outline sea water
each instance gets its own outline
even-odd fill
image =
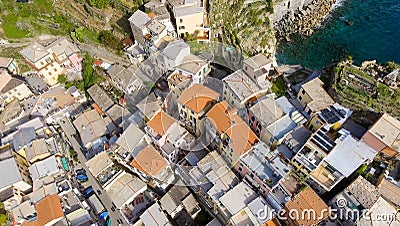
[[[301,64],[306,67],[313,69],[320,69],[329,64],[347,56],[351,55],[356,64],[360,64],[362,61],[375,59],[380,63],[392,61],[400,64],[400,0],[341,0],[329,16],[324,21],[322,25],[312,36],[305,38],[295,37],[291,43],[282,42],[278,45],[277,56],[277,60],[279,64]]]

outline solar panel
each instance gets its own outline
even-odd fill
[[[332,109],[325,109],[321,111],[322,116],[327,122],[331,124],[336,122],[339,121],[339,117],[334,113],[336,113],[334,109],[334,108]]]
[[[322,132],[320,131],[318,131],[317,134],[315,134],[311,140],[312,141],[320,148],[325,151],[327,152],[331,151],[336,144],[328,137]]]

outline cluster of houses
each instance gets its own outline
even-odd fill
[[[34,42],[20,52],[24,59],[32,68],[30,75],[20,76],[16,60],[9,58],[0,58],[0,99],[1,103],[0,114],[0,167],[4,170],[0,182],[0,200],[4,209],[8,211],[7,219],[15,225],[78,225],[77,223],[90,223],[92,219],[88,207],[82,203],[81,195],[74,187],[68,155],[68,149],[60,131],[54,123],[66,115],[74,115],[81,111],[88,98],[73,87],[67,90],[56,81],[60,75],[79,76],[82,70],[79,49],[65,38],[58,38],[45,45]]]
[[[296,96],[276,98],[270,91],[271,78],[276,76],[276,68],[265,55],[259,54],[243,61],[243,67],[222,79],[220,87],[213,85],[208,62],[197,57],[195,61],[198,73],[188,73],[182,69],[182,63],[168,63],[168,55],[174,55],[177,61],[191,55],[190,48],[183,41],[173,41],[174,49],[169,49],[171,43],[158,55],[158,59],[167,59],[161,63],[168,69],[162,77],[168,84],[166,97],[162,92],[152,92],[136,105],[136,111],[127,116],[129,123],[114,142],[105,141],[107,147],[89,161],[99,162],[97,155],[112,159],[149,186],[141,193],[145,197],[142,202],[157,205],[169,219],[176,221],[181,218],[183,213],[170,208],[171,202],[162,201],[179,185],[186,185],[195,193],[194,200],[213,211],[217,217],[209,225],[227,224],[236,225],[311,225],[322,222],[332,223],[326,214],[313,221],[305,221],[301,218],[282,221],[272,214],[260,219],[259,210],[264,209],[269,211],[314,209],[318,213],[334,205],[336,198],[324,201],[321,197],[334,191],[339,184],[348,183],[362,165],[369,165],[377,155],[392,158],[398,155],[399,121],[385,113],[365,134],[354,133],[345,126],[353,111],[335,102],[323,88],[323,83],[318,77],[307,79],[299,88]],[[145,205],[127,205],[119,208],[128,222],[137,225],[147,225],[143,217]],[[110,103],[101,111],[107,113],[107,108],[113,106],[111,102],[104,99],[108,94],[96,91],[101,98],[91,97],[98,106]],[[370,204],[380,206],[383,201],[391,214],[398,205],[382,196],[378,202]],[[178,206],[192,216],[190,222],[194,221],[195,217],[181,199],[173,207]],[[167,194],[160,199],[150,194],[153,189],[160,190]],[[367,220],[360,217],[350,220],[354,224]],[[383,178],[387,183],[398,188],[395,181]],[[113,176],[109,186],[114,183],[118,176]],[[100,115],[99,119],[106,120],[107,116]],[[132,194],[130,202],[138,196]],[[360,209],[369,207],[359,205]],[[106,156],[110,151],[112,157]],[[81,136],[85,140],[87,135]]]
[[[59,85],[31,100],[29,107],[22,105],[25,121],[20,118],[15,118],[14,126],[2,131],[0,150],[0,166],[3,170],[2,178],[0,184],[0,200],[8,213],[8,219],[15,225],[77,225],[76,222],[89,223],[91,218],[89,211],[81,201],[80,193],[75,191],[72,184],[68,157],[65,152],[65,143],[56,127],[46,122],[46,116],[52,108],[61,110],[60,104],[71,104],[75,101],[71,94],[66,93]],[[4,120],[7,114],[11,116],[11,112],[6,113],[7,109],[1,112]],[[15,111],[21,111],[19,107],[13,106]],[[19,103],[17,99],[12,105]]]
[[[63,37],[45,45],[34,42],[20,52],[28,64],[38,73],[34,76],[20,77],[14,59],[0,58],[0,130],[1,134],[0,165],[6,171],[0,182],[0,200],[8,211],[15,225],[92,225],[105,213],[105,203],[95,195],[86,197],[76,189],[77,185],[70,150],[77,143],[86,161],[81,162],[113,204],[111,211],[123,216],[117,223],[140,226],[145,225],[194,225],[200,215],[209,215],[209,220],[203,225],[310,225],[323,224],[374,225],[382,222],[371,220],[362,215],[341,215],[335,219],[328,218],[328,207],[346,210],[371,210],[373,216],[396,214],[400,203],[400,188],[397,181],[385,172],[374,185],[358,174],[359,169],[371,164],[376,158],[393,160],[398,156],[400,149],[400,121],[385,113],[366,132],[358,133],[349,124],[353,111],[335,102],[323,88],[323,82],[314,74],[306,78],[287,96],[277,97],[271,90],[273,80],[282,75],[281,69],[263,53],[243,60],[240,68],[221,77],[215,76],[210,61],[191,52],[190,46],[180,39],[192,34],[199,41],[208,41],[210,37],[205,2],[194,0],[152,0],[144,5],[148,13],[138,10],[129,19],[136,43],[124,49],[133,57],[144,61],[140,65],[127,67],[96,60],[93,65],[103,68],[110,84],[124,92],[123,100],[114,100],[99,83],[86,90],[88,97],[74,87],[67,89],[58,83],[58,77],[63,74],[68,79],[78,79],[82,70],[82,59],[76,46]],[[314,218],[288,217],[284,218],[273,213],[312,210],[318,215]],[[399,224],[400,220],[395,217],[384,223]],[[345,200],[345,205],[339,205],[339,200]]]

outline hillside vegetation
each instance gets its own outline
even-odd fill
[[[348,60],[331,67],[327,70],[331,75],[332,80],[331,93],[336,101],[345,106],[355,110],[354,120],[366,126],[368,126],[375,117],[381,113],[386,112],[395,117],[400,118],[400,88],[391,87],[383,83],[378,81],[378,79],[388,74],[392,68],[398,67],[391,64],[379,65],[375,68],[380,68],[379,70],[363,69],[352,64]]]
[[[263,52],[271,56],[275,54],[275,44],[276,42],[273,29],[269,18],[273,12],[273,1],[271,0],[266,1],[264,0],[259,1],[257,0],[250,1],[240,0],[214,0],[210,2],[209,10],[212,27],[213,32],[217,34],[220,41],[239,48],[249,55],[253,55],[259,52]]]
[[[29,38],[44,34],[57,35],[68,35],[75,29],[80,27],[91,32],[98,32],[104,30],[112,30],[113,34],[120,38],[125,37],[130,31],[128,20],[129,15],[143,4],[142,0],[127,1],[111,0],[32,0],[28,3],[21,3],[14,0],[0,0],[0,38],[15,39]]]

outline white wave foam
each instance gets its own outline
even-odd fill
[[[346,0],[337,0],[333,6],[332,7],[332,11],[333,11],[337,8],[338,8],[344,4]]]

